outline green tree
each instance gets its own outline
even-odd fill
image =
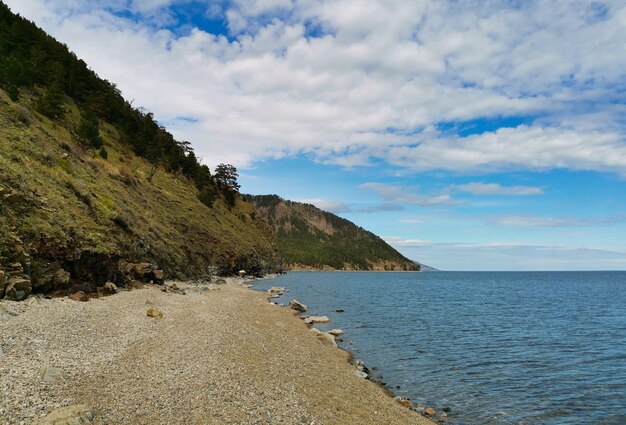
[[[60,84],[56,83],[48,88],[39,98],[36,105],[36,109],[41,113],[51,118],[56,119],[60,118],[64,115],[65,111],[63,104],[63,98],[64,94]]]
[[[97,118],[92,114],[83,114],[76,132],[82,144],[95,149],[102,147],[102,140],[99,133],[99,122]]]
[[[237,169],[233,165],[227,164],[220,164],[216,167],[214,176],[218,183],[225,187],[229,188],[237,192],[239,191],[240,186],[237,181],[238,177]]]

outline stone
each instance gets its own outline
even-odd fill
[[[67,290],[65,290],[59,289],[61,290],[56,290],[48,293],[45,295],[47,299],[48,298],[58,298],[63,297],[67,295]]]
[[[43,382],[54,382],[58,381],[62,378],[62,374],[60,369],[52,367],[42,367],[39,371],[39,375]]]
[[[281,296],[285,293],[285,288],[281,287],[273,286],[268,291],[268,292],[272,298],[277,298]]]
[[[323,332],[316,336],[317,339],[321,341],[324,345],[328,345],[330,346],[337,347],[336,341],[334,336],[330,334]]]
[[[290,301],[288,305],[289,308],[300,312],[306,312],[307,310],[307,306],[301,303],[294,299]]]
[[[52,412],[42,420],[38,422],[38,425],[87,425],[92,424],[96,416],[95,410],[85,405],[73,405],[71,406],[63,407],[55,410]]]
[[[5,298],[11,300],[18,301],[22,301],[30,295],[32,290],[31,281],[27,279],[19,277],[13,277],[8,280],[5,291]]]
[[[74,301],[86,302],[89,301],[89,297],[83,291],[80,291],[70,294],[68,298]]]
[[[215,281],[216,286],[217,285],[225,285],[227,283],[225,279],[222,279],[220,278]]]
[[[244,277],[246,275],[246,271],[244,270],[239,270],[238,275],[239,273],[239,277]]]
[[[410,400],[406,399],[400,399],[398,402],[404,407],[410,408],[414,405],[413,404]]]
[[[141,263],[136,263],[134,266],[134,271],[136,275],[140,276],[144,276],[148,275],[152,273],[152,264],[147,262],[143,262]]]
[[[165,274],[164,270],[158,269],[153,271],[153,275],[155,283],[159,283],[160,284],[164,282]]]
[[[423,414],[430,417],[434,417],[436,415],[436,411],[431,407],[426,407],[423,412]]]
[[[143,289],[144,286],[142,282],[138,280],[131,280],[130,285],[132,288],[137,289]]]
[[[312,328],[308,330],[310,331],[308,332],[310,332],[314,335],[316,336],[322,333],[323,332],[316,328]]]
[[[330,319],[326,316],[311,316],[306,318],[305,317],[304,321],[306,324],[319,323],[325,323],[330,322]]]
[[[159,319],[163,319],[164,318],[164,314],[160,311],[154,308],[149,308],[147,312],[147,316]]]
[[[112,282],[108,281],[103,285],[103,289],[105,293],[110,294],[115,294],[118,290],[117,286]]]
[[[368,374],[362,371],[356,370],[355,370],[354,374],[358,377],[363,378],[361,379],[366,379],[368,376]]]
[[[345,311],[342,309],[336,309],[335,312],[339,313],[343,313]]]
[[[177,284],[175,283],[173,283],[170,288],[175,291],[179,290],[179,288]]]
[[[337,328],[335,329],[331,329],[328,333],[334,336],[339,336],[343,335],[343,331],[341,329],[337,329]]]

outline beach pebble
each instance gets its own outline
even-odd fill
[[[304,321],[306,324],[319,323],[325,323],[330,322],[330,319],[326,316],[311,316],[306,318],[305,317]]]
[[[307,310],[307,306],[301,303],[294,299],[290,301],[288,305],[289,308],[300,312],[306,312]]]
[[[367,373],[363,372],[359,370],[356,370],[354,373],[356,376],[364,379],[368,377]]]
[[[159,319],[162,319],[164,316],[164,314],[160,311],[154,308],[150,308],[147,312],[147,316],[152,317]]]
[[[50,413],[43,421],[39,422],[39,425],[85,425],[93,423],[96,415],[94,410],[85,405],[74,405],[57,409]]]

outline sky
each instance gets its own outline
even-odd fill
[[[149,111],[180,140],[189,140],[204,163],[212,167],[221,162],[237,165],[243,193],[275,194],[291,200],[308,202],[348,219],[382,237],[407,257],[444,270],[626,270],[626,4],[621,0],[600,1],[556,0],[461,1],[393,0],[4,0],[12,10],[35,22],[85,60],[98,75],[116,84],[125,97]]]

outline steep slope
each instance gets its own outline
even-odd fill
[[[63,45],[46,34],[32,23],[14,14],[0,1],[0,295],[20,300],[32,292],[96,292],[107,280],[126,285],[138,280],[161,280],[164,276],[186,278],[215,273],[227,274],[242,269],[257,275],[272,271],[280,265],[267,223],[256,217],[253,206],[243,201],[232,181],[212,176],[207,166],[199,164],[189,143],[177,141],[146,112],[135,108],[121,96],[114,84],[101,79]]]
[[[403,256],[376,235],[357,226],[345,219],[319,209],[312,205],[284,200],[276,195],[245,195],[246,199],[253,203],[260,217],[267,221],[276,237],[279,250],[282,255],[287,269],[325,269],[348,270],[419,270],[419,266]]]
[[[172,277],[191,277],[213,272],[228,273],[242,268],[255,273],[271,271],[277,264],[277,257],[266,224],[257,218],[251,205],[238,198],[232,207],[220,196],[210,208],[199,201],[196,186],[187,178],[160,170],[148,181],[151,164],[132,153],[128,147],[119,143],[119,136],[112,126],[104,125],[101,133],[108,155],[107,159],[81,147],[67,128],[31,110],[29,97],[23,93],[19,103],[12,102],[4,91],[0,90],[0,230],[0,269],[12,269],[15,274],[21,271],[31,279],[35,290],[50,289],[50,278],[61,269],[71,273],[71,279],[79,281],[94,281],[97,285],[116,278],[118,260],[151,262]],[[77,112],[69,102],[67,117]]]

